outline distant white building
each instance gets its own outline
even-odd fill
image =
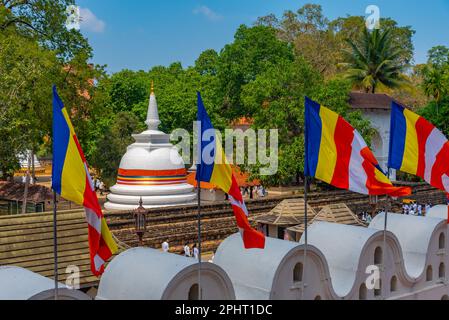
[[[361,111],[364,117],[370,121],[372,126],[375,131],[375,134],[372,139],[371,149],[378,160],[381,167],[386,172],[388,168],[389,145],[390,137],[391,107],[391,103],[396,100],[385,94],[374,94],[355,92],[351,92],[349,103],[351,105],[352,109]],[[391,169],[390,180],[396,180],[396,171]]]

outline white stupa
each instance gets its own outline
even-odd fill
[[[19,158],[21,169],[22,171],[26,171],[28,167],[28,160],[30,163],[30,168],[32,164],[32,158],[31,160],[32,154],[33,153],[29,150],[27,150],[27,151],[20,155],[19,154]],[[38,159],[36,155],[35,154],[33,155],[34,161],[34,166],[36,171],[40,171],[40,170],[44,169]]]
[[[141,197],[145,208],[150,208],[191,204],[195,203],[196,194],[193,190],[193,186],[187,183],[187,171],[183,160],[176,148],[170,142],[169,135],[157,129],[160,123],[156,98],[152,84],[151,93],[146,123],[148,129],[140,134],[132,135],[136,142],[129,146],[121,161],[116,185],[112,187],[105,204],[105,210],[131,210],[138,209]]]

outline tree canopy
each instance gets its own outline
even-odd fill
[[[18,155],[28,150],[51,157],[51,87],[55,83],[68,110],[89,163],[109,186],[114,183],[121,156],[133,140],[130,134],[144,131],[150,92],[150,83],[154,81],[161,121],[160,129],[168,133],[180,127],[191,132],[197,109],[196,92],[200,91],[215,127],[222,131],[243,117],[251,120],[254,129],[279,129],[279,172],[271,177],[258,174],[261,164],[242,166],[246,170],[269,186],[299,182],[304,164],[304,97],[308,96],[342,115],[360,132],[369,144],[373,131],[369,122],[359,113],[350,109],[348,95],[352,89],[387,93],[411,105],[448,134],[447,119],[449,112],[449,48],[438,46],[430,50],[428,63],[413,67],[414,48],[412,38],[415,32],[410,26],[401,26],[391,18],[381,18],[380,30],[367,32],[363,16],[349,16],[330,19],[324,15],[320,5],[307,4],[295,11],[285,11],[281,17],[271,14],[258,18],[253,26],[242,25],[235,31],[234,39],[220,50],[209,49],[199,54],[193,66],[186,67],[175,61],[167,66],[155,66],[148,70],[124,70],[111,74],[105,73],[105,66],[91,65],[92,50],[86,38],[78,31],[66,29],[67,7],[74,4],[75,0],[0,0],[0,171],[3,179],[11,176],[19,166]]]

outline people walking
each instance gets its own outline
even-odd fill
[[[167,239],[166,241],[162,243],[162,248],[163,252],[169,252],[169,244]]]
[[[194,243],[193,250],[193,256],[197,261],[199,257],[199,250],[196,243],[195,245]]]
[[[191,257],[191,253],[189,245],[186,243],[184,247],[184,253],[185,257]]]

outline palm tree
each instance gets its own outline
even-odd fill
[[[445,70],[440,70],[434,67],[430,67],[425,69],[424,74],[423,86],[425,94],[430,97],[433,97],[438,105],[443,97],[448,93],[447,84],[449,83],[448,79],[448,75],[443,71]]]
[[[349,45],[350,49],[344,50],[344,54],[346,62],[341,65],[347,67],[346,77],[355,84],[362,87],[366,93],[375,93],[379,83],[391,88],[398,88],[406,82],[403,72],[406,66],[399,60],[405,50],[396,46],[390,29],[383,31],[376,29],[371,32],[365,29],[360,40],[356,42],[348,39],[346,41]]]

